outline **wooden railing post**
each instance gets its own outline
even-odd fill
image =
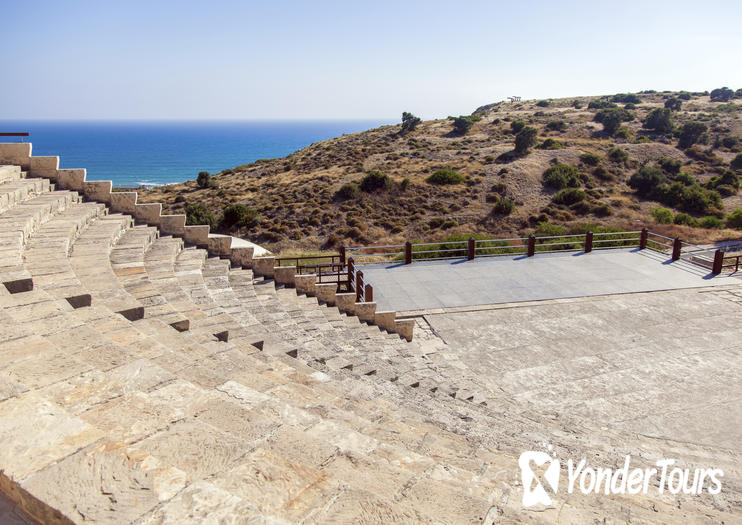
[[[593,233],[592,231],[588,231],[585,236],[585,242],[584,253],[588,253],[592,251],[593,241]]]
[[[373,289],[372,285],[368,284],[365,285],[364,300],[366,302],[373,302]]]
[[[717,275],[722,272],[724,259],[724,253],[720,250],[716,250],[715,252],[712,270],[713,275]]]
[[[680,259],[681,253],[681,241],[679,237],[676,237],[673,242],[672,255],[671,257],[673,262],[679,259]]]
[[[363,285],[363,272],[359,270],[356,273],[356,282],[355,286],[356,296],[356,302],[360,301],[363,290],[364,292]]]
[[[471,236],[468,240],[468,251],[467,256],[468,260],[473,260],[475,257],[475,241]]]
[[[355,270],[354,265],[354,260],[351,256],[348,261],[348,284],[349,292],[354,283],[355,276],[354,274]]]
[[[340,262],[341,264],[345,264],[346,260],[346,249],[344,246],[340,246],[339,251],[340,258]]]
[[[405,264],[411,264],[412,260],[412,246],[411,244],[408,240],[405,244]]]
[[[532,233],[528,238],[528,248],[527,257],[531,257],[535,255],[535,242],[536,238]]]
[[[643,228],[641,231],[639,247],[640,251],[641,250],[645,249],[647,246],[648,237],[648,233],[649,233],[647,228]]]

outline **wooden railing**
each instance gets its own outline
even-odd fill
[[[297,275],[314,274],[317,276],[317,283],[338,283],[338,291],[349,291],[349,285],[344,255],[338,254],[333,254],[329,255],[307,256],[285,257],[276,258],[276,266],[295,266]]]
[[[353,257],[348,260],[347,271],[349,287],[349,291],[356,293],[356,302],[373,302],[373,286],[365,281],[363,271],[356,268]]]
[[[27,132],[0,132],[0,137],[20,137],[22,143],[24,137],[28,137],[30,134]]]
[[[481,257],[512,256],[521,256],[532,257],[538,254],[581,251],[585,253],[603,249],[630,248],[647,249],[669,255],[672,261],[682,259],[690,263],[710,269],[715,274],[721,273],[722,269],[731,266],[717,261],[719,257],[714,249],[705,248],[683,241],[679,238],[670,238],[645,229],[634,231],[606,232],[596,233],[589,231],[583,235],[530,236],[517,238],[477,240],[472,238],[462,241],[443,241],[431,243],[410,243],[390,245],[364,246],[341,248],[340,252],[343,261],[347,255],[354,262],[354,266],[369,264],[387,263],[410,264],[414,261],[429,261],[465,258],[469,260]]]

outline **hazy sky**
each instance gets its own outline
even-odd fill
[[[146,118],[209,119],[234,118],[398,118],[403,110],[428,118],[471,113],[476,107],[514,95],[531,98],[603,94],[650,89],[709,90],[719,86],[742,87],[742,5],[739,0],[613,1],[402,1],[226,1],[55,0],[26,2],[3,1],[0,37],[0,118]]]

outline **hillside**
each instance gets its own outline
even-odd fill
[[[140,192],[140,202],[160,201],[169,213],[191,212],[191,222],[221,221],[221,229],[281,251],[329,248],[336,246],[441,239],[450,235],[475,233],[498,237],[550,231],[585,229],[585,224],[634,229],[644,225],[698,242],[737,236],[727,225],[742,226],[726,216],[742,205],[736,169],[742,169],[742,157],[734,161],[742,150],[742,92],[715,90],[709,93],[643,92],[639,94],[497,103],[480,107],[468,118],[425,121],[405,133],[400,123],[315,143],[282,159],[262,160],[212,175],[210,187],[200,188],[195,180]],[[458,184],[437,185],[425,180],[442,167],[454,170],[464,177]],[[214,217],[196,217],[193,204],[205,204]],[[224,207],[240,202],[253,211],[234,209],[222,220]],[[521,143],[531,147],[518,155],[513,151],[518,129]],[[338,191],[350,182],[368,190],[351,187]],[[657,207],[669,208],[673,213],[654,211]],[[548,180],[543,173],[556,164]],[[641,168],[631,185],[628,180]]]

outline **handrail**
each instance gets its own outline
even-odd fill
[[[365,281],[363,271],[356,268],[354,259],[351,257],[348,261],[347,269],[348,281],[348,288],[349,292],[355,292],[356,296],[355,302],[373,302],[373,286]]]
[[[23,142],[23,137],[29,137],[31,133],[27,132],[0,132],[0,137],[19,137],[21,138],[21,142]]]

